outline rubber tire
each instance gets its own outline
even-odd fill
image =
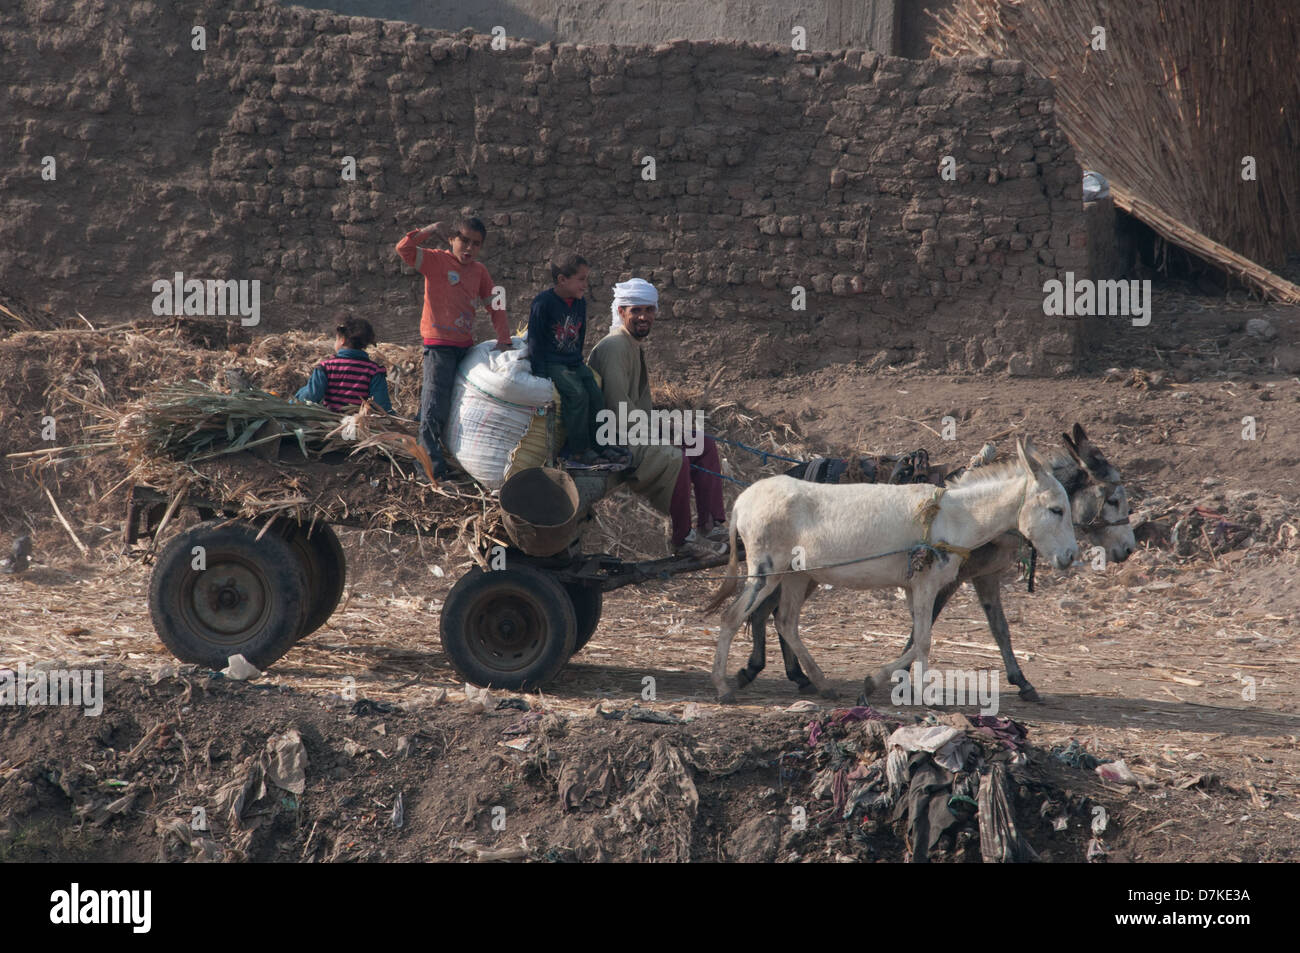
[[[294,547],[306,573],[309,589],[308,609],[298,640],[302,640],[316,631],[329,619],[341,600],[346,580],[346,558],[337,536],[328,524],[318,523],[308,536],[308,525],[287,521],[287,537]]]
[[[581,651],[589,642],[598,626],[603,606],[603,592],[598,586],[579,583],[564,583],[563,587],[569,596],[574,608],[577,627],[575,653]]]
[[[545,572],[522,566],[485,572],[475,566],[454,585],[445,602],[440,616],[440,635],[443,648],[456,672],[467,681],[478,686],[521,691],[533,690],[557,676],[575,650],[577,626],[573,604],[563,587]],[[492,664],[495,658],[507,663],[511,649],[503,645],[492,646],[482,639],[500,631],[500,624],[519,622],[522,614],[537,627],[518,655],[530,654],[532,658],[515,658],[512,664]],[[493,620],[492,610],[502,613]]]
[[[160,552],[150,581],[149,600],[151,617],[158,636],[177,659],[218,670],[227,666],[230,655],[241,654],[259,669],[265,670],[294,646],[307,614],[308,580],[292,544],[273,531],[256,540],[260,528],[246,521],[214,520],[200,524],[178,535]],[[263,601],[257,618],[241,630],[222,633],[197,616],[193,603],[196,584],[225,565],[240,568],[250,591]],[[197,572],[191,568],[193,546],[205,547],[206,570]]]

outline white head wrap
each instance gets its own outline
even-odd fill
[[[616,284],[613,289],[613,299],[611,307],[611,330],[622,326],[618,310],[619,306],[628,306],[649,305],[658,306],[658,292],[654,285],[640,278],[634,278]]]

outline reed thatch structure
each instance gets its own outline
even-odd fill
[[[939,15],[933,52],[949,56],[975,55],[1024,60],[1032,70],[1055,83],[1057,117],[1084,165],[1108,177],[1118,206],[1151,226],[1159,235],[1215,263],[1263,293],[1283,301],[1300,302],[1300,288],[1272,273],[1300,248],[1300,6],[1293,0],[1253,0],[1247,3],[1194,0],[957,0],[952,9]],[[1242,178],[1246,156],[1254,159],[1254,179]],[[1100,49],[1096,27],[1105,30]]]

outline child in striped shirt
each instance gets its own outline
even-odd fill
[[[370,360],[366,348],[375,343],[375,333],[371,324],[365,319],[349,316],[336,326],[335,355],[320,362],[313,371],[307,384],[294,395],[299,399],[321,404],[332,410],[341,411],[360,404],[368,397],[387,413],[393,413],[387,385],[386,368]]]

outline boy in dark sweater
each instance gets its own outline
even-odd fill
[[[604,409],[604,397],[590,370],[583,362],[586,322],[586,294],[589,272],[588,262],[579,255],[569,255],[551,264],[554,287],[535,296],[531,306],[527,336],[533,375],[552,379],[560,395],[562,413],[567,435],[562,455],[586,466],[604,462],[624,462],[624,455],[613,447],[597,447],[597,413]]]

